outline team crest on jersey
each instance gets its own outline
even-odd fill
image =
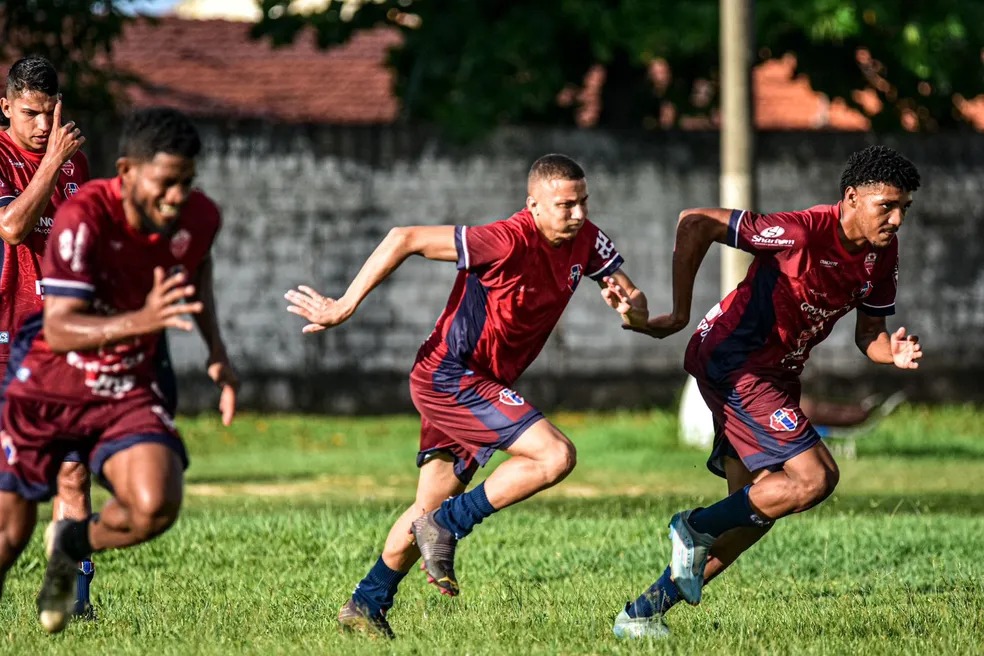
[[[73,182],[69,182],[65,187],[64,191],[66,196],[71,196],[76,194],[79,190],[79,185]]]
[[[871,275],[878,257],[876,253],[872,252],[867,254],[865,258],[864,264],[864,268],[867,274]]]
[[[855,299],[862,299],[867,297],[871,293],[872,289],[872,285],[870,281],[866,281],[863,286],[858,289],[854,291],[853,295]]]
[[[191,235],[189,231],[183,228],[177,231],[171,239],[170,244],[170,250],[172,255],[176,258],[180,259],[186,254],[190,245]]]
[[[9,342],[9,332],[7,331],[0,331],[0,344],[8,344]]]
[[[525,399],[516,392],[510,389],[502,389],[499,393],[499,400],[502,404],[512,406],[521,406],[525,404]]]
[[[574,264],[571,268],[568,280],[568,286],[571,292],[575,291],[582,277],[582,266],[579,264]]]
[[[2,446],[7,463],[12,466],[17,463],[18,459],[16,447],[14,446],[12,437],[5,431],[0,431],[0,444]]]
[[[75,164],[71,161],[66,161],[61,167],[61,171],[67,176],[73,176],[75,171]]]
[[[795,430],[798,425],[798,419],[795,411],[787,408],[781,408],[774,411],[770,417],[770,425],[773,430],[787,432]]]

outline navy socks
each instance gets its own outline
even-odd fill
[[[629,603],[626,607],[627,614],[632,618],[661,616],[680,600],[680,593],[670,577],[670,570],[668,566],[660,578],[634,602]]]
[[[392,606],[398,586],[407,573],[393,570],[388,567],[380,556],[365,578],[356,587],[352,596],[358,605],[367,609],[372,616],[378,616],[382,614]]]
[[[757,516],[750,503],[749,496],[750,484],[742,489],[708,507],[694,510],[689,517],[688,523],[694,531],[717,537],[729,530],[740,527],[763,526],[770,526],[773,521]]]
[[[469,534],[474,527],[497,510],[488,502],[483,483],[477,486],[472,490],[444,501],[435,514],[434,519],[438,524],[453,532],[458,539],[463,538]]]

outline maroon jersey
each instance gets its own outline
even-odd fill
[[[554,247],[540,234],[530,213],[524,209],[507,219],[476,227],[455,226],[455,235],[459,272],[446,307],[437,322],[435,329],[418,352],[416,366],[458,378],[465,369],[509,385],[530,365],[542,348],[583,277],[599,280],[619,269],[624,261],[610,239],[588,220],[574,238]]]
[[[854,308],[873,316],[894,315],[898,267],[898,241],[894,239],[886,249],[876,249],[867,244],[860,252],[850,253],[842,246],[839,235],[840,205],[820,205],[803,211],[767,214],[733,211],[729,228],[728,244],[756,255],[742,284],[709,312],[700,323],[689,348],[686,369],[697,377],[720,382],[740,373],[800,373],[813,347],[827,337],[836,321]]]
[[[33,231],[18,246],[3,242],[0,254],[0,372],[9,358],[9,345],[15,331],[26,317],[40,310],[42,306],[41,273],[40,263],[56,209],[66,200],[78,191],[81,185],[89,179],[87,158],[78,150],[62,167],[52,196]],[[9,204],[28,186],[38,169],[45,154],[22,150],[17,146],[6,131],[0,131],[0,209]]]
[[[90,300],[92,312],[107,315],[141,309],[153,285],[153,269],[162,266],[166,271],[182,265],[191,277],[209,252],[220,225],[219,211],[213,202],[202,193],[193,191],[182,209],[175,232],[170,236],[138,233],[126,223],[120,190],[120,179],[95,180],[85,185],[73,199],[59,208],[42,265],[45,275],[42,282],[46,294]],[[67,403],[82,403],[95,400],[120,399],[150,390],[155,378],[153,359],[159,334],[144,335],[97,350],[56,354],[46,344],[43,327],[35,336],[7,390],[10,397],[42,398]],[[18,351],[25,347],[19,336],[17,346]]]

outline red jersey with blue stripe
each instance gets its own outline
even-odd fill
[[[741,284],[702,319],[688,349],[686,370],[697,377],[722,382],[740,373],[800,374],[812,348],[827,337],[838,319],[856,308],[872,316],[894,315],[898,270],[898,242],[895,238],[888,247],[879,250],[867,245],[858,253],[847,252],[839,239],[840,204],[818,206],[802,211],[759,214],[740,210],[732,212],[727,245],[753,253],[755,258]]]
[[[19,244],[0,243],[0,342],[0,372],[8,359],[10,343],[17,329],[26,318],[42,309],[41,261],[56,209],[79,190],[80,186],[89,179],[87,158],[78,150],[61,168],[55,188],[49,201],[33,231]],[[37,172],[45,153],[21,150],[6,131],[0,131],[0,209],[7,206],[26,189]]]
[[[45,276],[42,282],[46,295],[73,297],[89,301],[91,313],[107,316],[142,309],[153,284],[155,266],[169,271],[181,265],[191,278],[208,254],[221,223],[218,208],[206,195],[193,190],[181,211],[175,231],[169,236],[137,232],[126,221],[118,178],[108,180],[95,180],[84,185],[76,196],[58,209],[42,265]],[[45,340],[40,314],[26,322],[14,345],[10,367],[16,369],[5,394],[11,397],[39,398],[72,404],[103,400],[117,400],[150,391],[156,379],[154,357],[159,339],[158,333],[139,336],[98,349],[58,354],[51,351]]]
[[[476,227],[455,226],[455,235],[459,272],[446,307],[437,322],[435,329],[419,350],[415,367],[459,377],[470,371],[509,385],[529,366],[540,352],[583,277],[597,281],[617,271],[623,265],[623,259],[610,239],[588,220],[573,239],[553,247],[540,233],[530,212],[524,209],[507,219]]]

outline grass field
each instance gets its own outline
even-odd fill
[[[971,408],[902,409],[858,445],[858,460],[843,462],[839,491],[818,510],[786,520],[707,591],[701,607],[676,607],[667,617],[674,636],[665,642],[620,643],[611,634],[612,617],[661,573],[670,552],[665,527],[672,511],[721,497],[724,484],[705,470],[703,453],[676,445],[674,418],[664,413],[557,415],[553,418],[579,445],[579,468],[555,490],[492,517],[458,547],[458,573],[464,594],[452,600],[439,596],[416,571],[405,580],[390,620],[400,639],[387,645],[337,633],[334,618],[339,606],[375,559],[389,525],[413,496],[417,421],[412,418],[242,417],[228,430],[211,417],[181,420],[193,459],[183,517],[168,534],[145,546],[98,556],[94,593],[100,620],[71,626],[59,637],[42,634],[32,604],[43,566],[39,535],[11,573],[0,609],[0,654],[495,654],[776,653],[871,654],[982,653],[984,626],[984,441],[980,431],[984,411]]]

